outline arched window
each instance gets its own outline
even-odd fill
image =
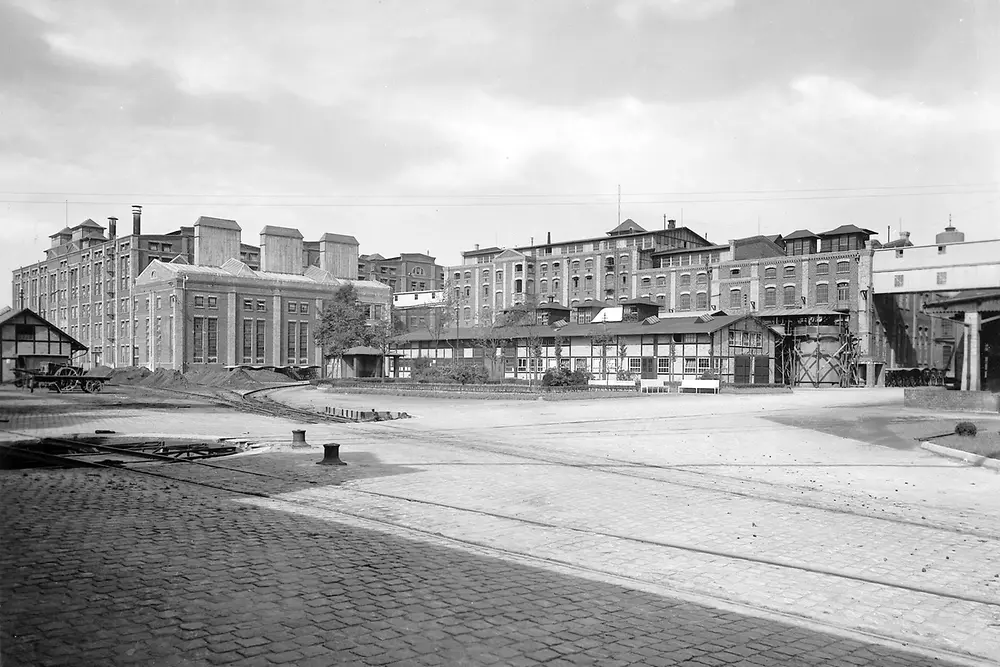
[[[772,279],[776,278],[776,267],[772,266],[765,267],[765,272],[764,277],[767,278]]]
[[[535,292],[534,291],[534,281],[530,279],[529,278],[526,282],[526,292],[531,293]]]
[[[523,283],[522,279],[515,279],[514,284],[514,292],[518,294],[523,293]]]
[[[772,286],[765,287],[764,298],[764,306],[776,306],[776,287]]]
[[[579,289],[579,276],[572,276],[571,281],[572,279],[572,288],[575,290]]]
[[[691,310],[691,299],[690,294],[686,293],[680,295],[679,302],[679,310]]]
[[[731,269],[730,270],[730,277],[732,278],[736,278],[740,277],[741,273],[741,269],[739,268],[733,268]]]
[[[471,279],[472,273],[471,275],[471,271],[465,271],[464,277],[466,280]]]
[[[816,266],[816,275],[820,275],[820,276],[829,274],[829,262],[819,262]]]
[[[849,283],[845,282],[840,282],[837,284],[838,294],[838,301],[849,301]]]
[[[592,270],[593,268],[593,258],[589,258],[585,260],[584,265],[586,270]]]
[[[848,274],[850,271],[850,261],[837,261],[837,274]]]
[[[471,307],[467,306],[463,308],[463,317],[465,321],[470,321],[471,319]]]
[[[470,297],[471,295],[471,287],[467,286],[465,288],[465,295],[466,297]]]
[[[657,294],[656,297],[656,301],[660,303],[661,304],[665,304],[666,300],[666,295],[664,294]]]
[[[555,272],[559,271],[561,265],[560,262],[553,262],[552,267],[553,271]]]
[[[698,292],[696,295],[696,301],[695,305],[697,310],[704,310],[708,308],[708,300],[707,293],[703,292]]]
[[[546,275],[546,273],[548,269],[548,264],[543,262],[540,266],[540,270],[542,275]]]
[[[515,269],[515,273],[522,273],[523,271],[523,264],[519,263],[515,264],[514,271]]]
[[[554,292],[558,292],[560,287],[560,281],[557,279],[553,279],[552,284],[552,288]]]
[[[575,272],[580,270],[580,261],[578,260],[572,260],[571,263],[571,270]]]
[[[498,269],[495,273],[495,282],[500,283],[504,282],[503,281],[503,271],[499,270]]]
[[[703,285],[707,283],[707,272],[698,272],[696,282],[699,285]]]
[[[690,274],[681,274],[679,284],[683,287],[691,285],[691,278]]]
[[[667,280],[666,276],[661,275],[656,277],[656,285],[659,286],[664,286],[667,284]]]
[[[548,288],[548,281],[544,279],[542,279],[539,283],[539,288],[540,292],[544,293],[547,292]]]
[[[642,287],[647,288],[651,286],[652,282],[651,278],[647,276],[645,276],[641,279],[641,283]]]
[[[815,292],[816,298],[816,303],[823,304],[828,303],[829,299],[829,286],[826,282],[821,284],[817,284]]]
[[[455,273],[454,271],[454,278],[456,281],[461,279],[461,273],[460,271],[456,271]]]
[[[796,298],[796,290],[794,285],[786,285],[783,289],[783,305],[787,306],[795,304]]]
[[[731,289],[729,297],[729,308],[740,308],[742,304],[742,293],[741,289]]]
[[[483,285],[482,288],[483,297],[488,299],[490,291],[489,293],[490,289],[488,285]]]

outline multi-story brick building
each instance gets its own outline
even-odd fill
[[[85,366],[103,364],[124,366],[135,363],[136,342],[133,330],[134,281],[141,271],[153,260],[169,261],[179,257],[189,262],[193,259],[194,227],[184,227],[166,234],[142,233],[141,206],[133,206],[132,234],[121,236],[117,234],[117,218],[110,217],[106,228],[89,219],[73,227],[67,227],[51,235],[51,246],[45,251],[46,259],[13,270],[12,293],[14,305],[30,308],[90,348]]]
[[[386,258],[376,253],[360,255],[358,259],[358,278],[364,280],[378,281],[389,285],[393,292],[400,292],[438,290],[442,288],[444,281],[444,269],[436,263],[436,258],[425,253],[402,253],[398,256]]]
[[[265,358],[267,365],[288,365],[290,322],[296,322],[296,364],[317,362],[312,322],[321,310],[322,300],[340,285],[352,282],[377,319],[385,316],[390,302],[388,286],[355,280],[359,245],[354,237],[327,233],[317,241],[303,241],[299,231],[265,226],[259,246],[241,243],[241,228],[236,221],[202,216],[193,224],[162,235],[142,233],[141,206],[133,207],[132,235],[117,236],[117,218],[109,218],[107,229],[90,220],[54,233],[45,260],[15,269],[12,278],[13,304],[32,309],[91,349],[83,365],[186,367],[190,363],[206,363],[210,356],[222,364]],[[220,326],[216,312],[225,314],[221,321],[227,325],[238,309],[229,307],[232,298],[238,298],[242,308],[244,291],[251,297],[255,314],[259,295],[265,300],[264,346],[256,346],[258,333],[254,329],[252,354],[234,354],[236,330]],[[208,355],[208,341],[214,339],[223,351]],[[195,340],[201,338],[204,351],[195,362]],[[202,308],[206,314],[196,326],[194,313]],[[276,320],[275,299],[280,299],[281,321]],[[302,354],[298,341],[304,334],[306,354]],[[289,303],[296,303],[296,317],[292,318]]]
[[[756,236],[714,245],[702,236],[669,220],[661,231],[648,231],[628,219],[603,237],[514,248],[479,248],[463,253],[463,264],[446,268],[448,301],[459,326],[471,327],[492,322],[495,314],[521,304],[552,302],[569,306],[573,323],[584,323],[603,307],[642,297],[658,305],[662,314],[718,312],[754,315],[785,335],[776,349],[777,380],[817,384],[876,383],[884,366],[938,364],[953,343],[942,325],[907,324],[900,312],[918,312],[923,295],[912,295],[890,313],[875,307],[872,278],[873,231],[848,224],[820,234],[803,228],[782,236]]]

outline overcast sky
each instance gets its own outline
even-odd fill
[[[144,231],[171,231],[203,214],[237,219],[251,244],[266,223],[298,227],[309,240],[327,232],[354,234],[364,253],[430,252],[449,265],[475,244],[513,246],[552,234],[554,240],[600,235],[618,222],[617,189],[622,191],[621,215],[653,229],[668,215],[716,241],[757,233],[787,233],[803,226],[819,232],[848,221],[894,237],[901,220],[916,242],[931,242],[950,214],[969,239],[1000,236],[1000,4],[992,0],[658,0],[432,1],[84,0],[59,2],[0,0],[0,226],[0,275],[39,258],[50,234],[65,225],[117,216],[128,231],[131,203],[144,205]]]

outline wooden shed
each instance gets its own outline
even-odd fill
[[[87,351],[87,347],[28,308],[12,310],[0,315],[0,382],[12,382],[15,378],[14,369],[37,370],[48,370],[50,364],[70,364],[75,354]]]

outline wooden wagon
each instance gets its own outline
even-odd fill
[[[100,376],[84,375],[82,367],[68,366],[60,366],[43,370],[37,370],[15,369],[15,386],[28,388],[32,393],[35,388],[46,387],[53,391],[60,392],[78,389],[86,393],[98,393],[102,390],[105,383],[111,380],[111,376]]]

